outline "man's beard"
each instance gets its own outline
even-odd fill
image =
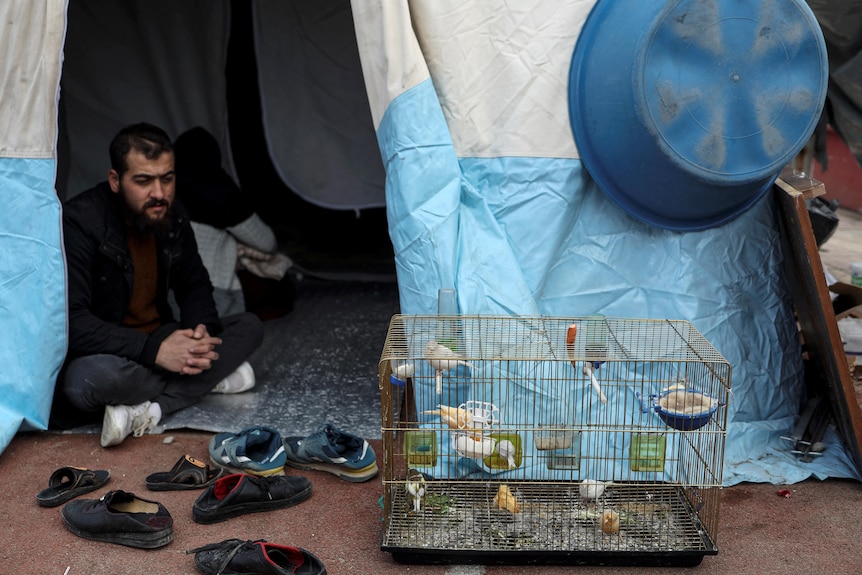
[[[173,204],[163,200],[148,200],[139,212],[127,201],[124,190],[120,189],[123,200],[123,210],[127,219],[138,232],[145,235],[151,235],[158,239],[165,239],[173,227],[174,219]],[[147,214],[147,208],[162,205],[168,207],[162,218],[154,219]]]

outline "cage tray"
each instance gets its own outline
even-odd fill
[[[507,482],[520,502],[520,511],[514,514],[498,507],[492,503],[500,482],[468,481],[433,481],[428,483],[421,511],[414,512],[400,484],[390,484],[392,503],[381,547],[400,563],[433,564],[454,563],[511,564],[695,566],[700,563],[705,555],[717,555],[717,548],[700,523],[696,510],[704,496],[698,489],[659,483],[614,485],[597,501],[588,502],[580,498],[577,484],[525,482]],[[604,510],[615,510],[620,518],[619,534],[605,534],[599,527]]]

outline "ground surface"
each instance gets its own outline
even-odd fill
[[[0,513],[4,536],[0,551],[0,573],[62,575],[68,567],[68,575],[196,574],[190,548],[230,538],[259,539],[307,548],[322,559],[330,575],[376,575],[413,574],[504,575],[524,573],[635,574],[665,575],[682,573],[784,575],[820,573],[856,575],[862,562],[862,521],[862,485],[852,481],[812,480],[789,486],[742,484],[723,490],[717,539],[718,555],[704,557],[701,565],[691,568],[590,566],[586,567],[547,566],[407,565],[393,562],[391,554],[380,550],[383,522],[378,500],[383,491],[379,477],[364,483],[348,483],[322,472],[295,472],[311,479],[314,491],[311,498],[292,508],[237,517],[221,523],[200,525],[193,522],[190,509],[199,492],[149,492],[143,479],[151,472],[167,470],[185,452],[205,459],[211,433],[181,430],[166,436],[146,436],[103,450],[95,436],[82,434],[64,435],[49,433],[18,434],[0,459],[0,474],[6,486]],[[58,508],[39,508],[34,495],[46,486],[51,471],[66,464],[111,470],[112,478],[104,488],[84,497],[99,497],[110,489],[123,489],[164,504],[174,518],[175,540],[157,550],[143,550],[80,539],[65,529]],[[780,489],[789,489],[790,497],[778,496]],[[380,442],[372,442],[379,452]]]

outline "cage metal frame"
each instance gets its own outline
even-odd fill
[[[698,564],[704,555],[716,554],[727,410],[731,389],[731,369],[727,360],[687,321],[619,318],[600,316],[570,317],[466,315],[396,315],[391,319],[379,364],[381,411],[384,532],[382,547],[401,562],[578,563]],[[454,427],[426,413],[442,405],[468,407],[467,400],[507,406],[475,435],[501,446],[501,438],[517,439],[513,469],[501,469],[502,453],[468,452],[479,469],[464,477],[447,471],[464,457],[453,437],[475,434],[475,428]],[[676,419],[659,404],[663,396],[676,391],[706,396],[715,402],[700,420]],[[520,410],[517,397],[507,397],[504,389],[514,381],[516,388],[535,386],[537,393],[564,399],[562,410],[537,404]],[[427,342],[444,342],[466,365],[444,364],[444,391],[435,395],[441,375],[429,365]],[[418,468],[427,476],[424,512],[411,511],[405,487],[409,468]],[[585,479],[599,474],[610,486],[599,500],[584,500],[578,489]],[[501,484],[514,492],[525,510],[513,514],[494,504]],[[615,509],[622,522],[615,538],[601,531],[597,513]],[[434,465],[406,441],[419,437],[436,444]],[[465,502],[485,522],[452,513],[456,502]],[[463,395],[453,402],[448,392],[453,381]],[[578,450],[556,449],[577,437]],[[565,419],[575,407],[582,414],[579,422]],[[675,529],[653,527],[662,518]],[[400,365],[410,365],[409,376],[398,373]],[[555,532],[540,533],[547,526]]]

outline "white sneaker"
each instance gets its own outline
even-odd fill
[[[248,362],[243,362],[236,370],[217,384],[210,393],[233,394],[240,393],[252,389],[255,385],[255,377],[253,369]]]
[[[122,443],[130,434],[137,438],[152,431],[160,421],[162,413],[159,404],[148,401],[134,406],[118,405],[109,405],[105,407],[101,436],[101,447],[108,447]]]

